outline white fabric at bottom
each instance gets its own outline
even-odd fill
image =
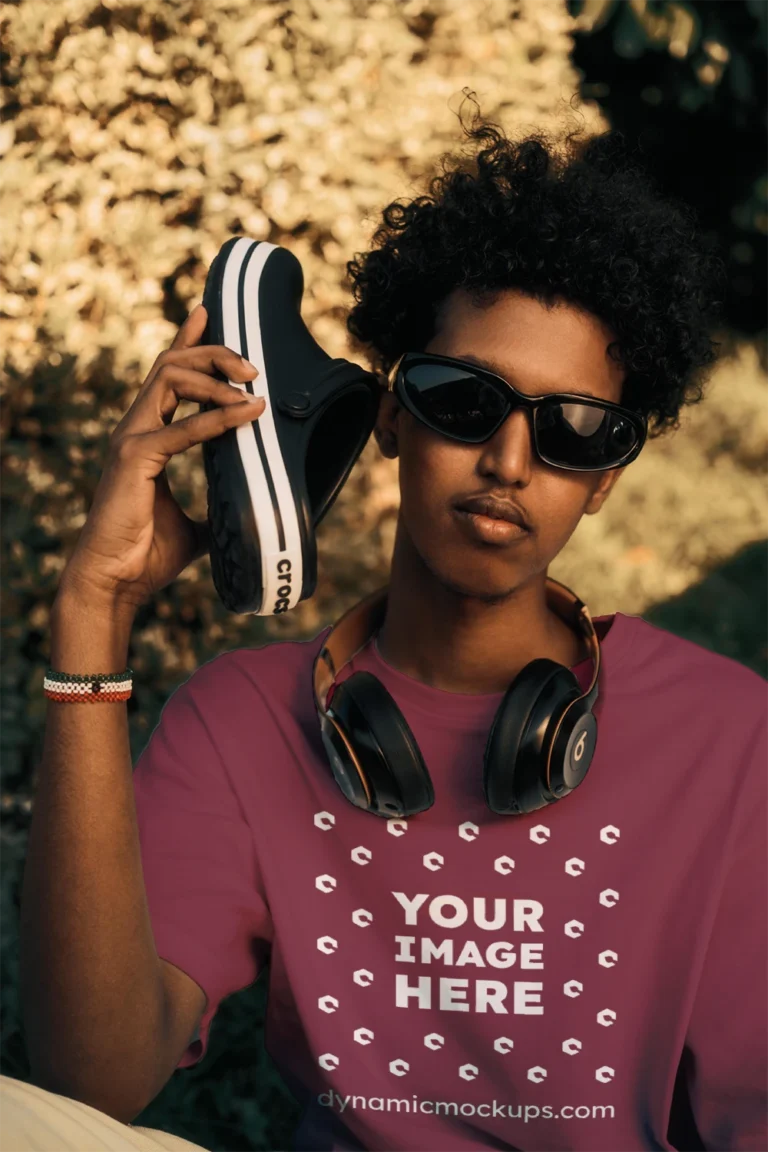
[[[158,1129],[124,1124],[91,1106],[20,1080],[0,1074],[0,1152],[207,1152],[202,1146]]]

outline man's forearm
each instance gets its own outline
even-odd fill
[[[153,938],[144,885],[134,798],[126,703],[49,703],[23,880],[20,931],[22,1012],[33,1079],[44,1087],[70,1095],[125,1121],[132,1119],[161,1087],[164,1005],[161,972]],[[84,600],[61,590],[51,615],[51,666],[58,671],[78,673],[113,673],[126,668],[133,614],[124,606]]]

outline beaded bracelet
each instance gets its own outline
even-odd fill
[[[65,673],[48,669],[44,678],[44,693],[47,698],[59,702],[73,703],[90,702],[112,702],[128,700],[132,692],[132,670],[128,667],[123,673],[89,675]]]

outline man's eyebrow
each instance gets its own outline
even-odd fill
[[[503,367],[492,360],[487,360],[470,353],[471,354],[458,355],[454,358],[470,362],[495,374],[507,380],[507,374]],[[582,396],[588,399],[597,400],[602,399],[593,393],[591,393],[576,389],[561,390],[566,391],[570,394]]]

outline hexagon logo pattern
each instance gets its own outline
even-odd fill
[[[471,821],[466,821],[458,826],[458,836],[468,844],[478,840],[480,828]],[[313,823],[318,830],[329,831],[335,826],[335,816],[327,810],[313,814]],[[438,871],[445,865],[445,857],[433,850],[423,856],[423,866],[431,871]],[[501,875],[509,875],[515,867],[515,860],[503,854],[493,861],[494,871]],[[572,857],[564,863],[564,873],[576,877],[583,875],[587,864],[578,857]],[[372,851],[361,844],[349,853],[353,862],[364,867],[372,860]],[[317,939],[317,949],[328,956],[338,952],[338,941],[328,934]],[[543,823],[529,829],[531,843],[544,844],[550,839],[550,829]],[[374,980],[374,974],[364,967],[353,971],[352,979],[359,987],[369,988]],[[373,921],[373,912],[359,907],[351,913],[352,922],[360,927],[368,927]],[[315,888],[325,894],[335,891],[337,880],[327,873],[315,878]],[[318,1009],[331,1015],[339,1009],[339,1000],[330,994],[318,998]],[[600,841],[613,846],[620,837],[620,830],[610,823],[600,830]],[[387,833],[400,838],[408,829],[408,821],[399,819],[391,819],[386,821]],[[599,893],[599,902],[603,907],[613,908],[619,900],[619,894],[614,888],[606,888]],[[356,1044],[369,1045],[375,1040],[374,1031],[365,1027],[358,1027],[352,1035]],[[446,1038],[433,1031],[424,1037],[424,1046],[434,1051],[445,1048]],[[327,1051],[318,1058],[318,1063],[325,1071],[335,1071],[339,1065],[339,1057]],[[493,1050],[502,1055],[508,1054],[514,1047],[513,1039],[501,1035],[493,1041]],[[399,1058],[388,1063],[392,1076],[403,1077],[411,1070],[407,1060]],[[582,936],[586,928],[581,921],[574,919],[564,925],[564,933],[574,939]],[[561,1042],[562,1052],[568,1055],[575,1055],[582,1051],[582,1042],[573,1036]],[[480,1074],[479,1068],[471,1063],[458,1066],[458,1077],[468,1081],[476,1079]],[[606,1008],[597,1013],[596,1021],[604,1027],[611,1027],[618,1017],[614,1010]],[[583,983],[572,978],[563,987],[563,993],[573,999],[583,993]],[[527,1070],[528,1081],[538,1084],[546,1080],[548,1070],[538,1065]],[[606,949],[599,954],[598,961],[602,967],[612,967],[619,961],[616,951]],[[615,1076],[615,1070],[606,1064],[595,1070],[596,1081],[609,1084]]]

